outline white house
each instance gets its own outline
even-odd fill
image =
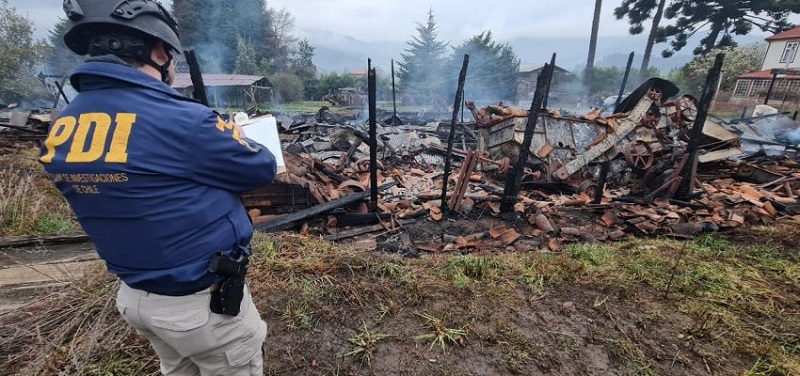
[[[798,56],[798,48],[800,44],[800,26],[781,33],[776,34],[766,39],[769,43],[766,55],[762,63],[761,70],[747,73],[739,76],[732,96],[734,98],[764,98],[772,85],[771,98],[778,99],[796,98],[800,93],[800,56]]]

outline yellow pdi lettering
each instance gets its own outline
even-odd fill
[[[128,113],[120,113],[116,115],[115,122],[115,128],[110,147],[108,152],[105,157],[104,161],[108,163],[127,163],[127,149],[132,127],[136,119],[136,114]]]
[[[58,118],[51,128],[48,136],[45,142],[46,154],[39,159],[43,163],[51,163],[56,151],[56,147],[62,145],[68,141],[74,132],[77,118],[70,116]]]
[[[75,133],[70,151],[66,157],[66,163],[86,163],[95,161],[100,158],[103,154],[108,133],[111,123],[111,115],[104,113],[85,113],[80,116],[78,120],[78,126]],[[87,138],[90,130],[94,130],[92,136],[88,150],[84,150],[87,142]]]

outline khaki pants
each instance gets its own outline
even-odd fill
[[[158,295],[131,288],[122,282],[117,297],[117,308],[127,323],[136,329],[138,333],[148,339],[160,359],[161,372],[168,376],[198,375],[207,376],[217,375],[234,376],[263,375],[263,356],[262,349],[267,333],[267,325],[261,319],[246,286],[239,315],[234,317],[212,313],[209,307],[211,292],[206,290],[190,295],[177,297]]]

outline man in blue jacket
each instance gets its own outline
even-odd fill
[[[267,331],[244,283],[249,243],[254,230],[237,194],[272,183],[276,172],[275,158],[265,147],[246,138],[240,128],[224,121],[209,108],[184,97],[169,86],[175,76],[174,59],[182,49],[175,20],[158,2],[150,0],[63,0],[68,22],[65,43],[75,53],[91,57],[69,79],[80,95],[53,120],[40,160],[70,205],[110,271],[123,280],[117,298],[117,308],[128,323],[149,340],[161,360],[161,371],[166,375],[261,375],[263,371],[262,347]]]

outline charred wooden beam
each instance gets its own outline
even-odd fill
[[[371,196],[368,190],[363,192],[355,193],[336,200],[331,201],[303,210],[297,211],[281,217],[255,226],[255,230],[263,232],[273,232],[287,230],[297,225],[301,222],[360,201]],[[397,182],[389,182],[377,187],[379,191],[383,191],[397,184]]]
[[[501,212],[505,213],[509,213],[513,211],[513,207],[517,200],[517,196],[523,173],[523,169],[530,155],[530,148],[533,136],[542,107],[547,82],[553,74],[554,65],[546,65],[537,78],[537,84],[533,100],[530,108],[522,145],[520,146],[518,159],[506,176],[506,183],[501,204]]]
[[[600,204],[607,180],[607,177],[610,170],[610,159],[608,157],[601,165],[598,179],[598,183],[595,189],[592,203],[596,205]],[[635,53],[631,52],[629,55],[627,64],[623,79],[614,107],[615,109],[619,107],[625,90],[632,66]]]
[[[400,120],[397,115],[396,97],[395,74],[394,61],[392,58],[391,62],[392,84],[392,93],[393,111],[393,115],[391,121],[391,125],[395,126],[400,125]]]
[[[386,220],[392,217],[390,213],[344,213],[340,214],[336,214],[336,227],[363,226],[372,225],[378,223],[382,220]]]
[[[368,59],[368,95],[369,117],[369,134],[370,156],[370,207],[373,212],[378,210],[378,195],[377,162],[377,128],[376,83],[376,72],[371,65],[371,59]]]
[[[715,63],[709,71],[699,103],[698,113],[692,128],[689,143],[686,151],[689,156],[688,160],[681,172],[683,180],[675,196],[676,200],[687,201],[692,199],[697,165],[697,155],[699,151],[700,141],[703,134],[703,129],[710,109],[710,105],[716,93],[717,87],[717,83],[720,77],[725,56],[724,52],[716,55]]]
[[[207,106],[209,105],[208,99],[205,88],[201,71],[194,50],[186,50],[184,53],[189,68],[191,81],[193,86],[193,98],[198,101]]]
[[[464,87],[469,61],[469,55],[465,54],[464,56],[461,70],[459,74],[458,85],[455,97],[450,130],[448,139],[447,154],[445,158],[445,162],[442,193],[441,196],[441,207],[443,214],[447,215],[449,212],[447,204],[447,188],[449,176],[451,172],[451,160],[450,156],[452,153],[456,125],[458,118],[459,108],[462,101],[463,103]]]
[[[383,230],[386,230],[386,227],[382,224],[376,224],[376,225],[360,227],[340,232],[334,234],[324,235],[322,239],[329,241],[334,241],[353,237],[366,234]],[[413,223],[419,221],[419,219],[402,219],[395,221],[398,225],[402,226]]]
[[[548,108],[548,101],[552,83],[552,79],[554,74],[550,74],[545,84],[545,93],[543,101],[542,108]],[[550,66],[554,69],[556,60],[556,53],[553,53],[552,57],[551,58]]]

